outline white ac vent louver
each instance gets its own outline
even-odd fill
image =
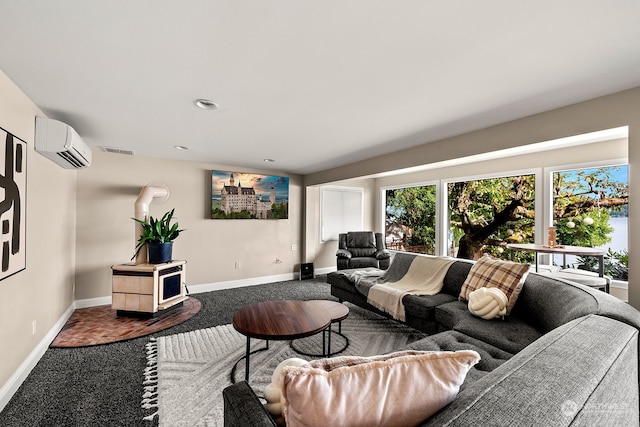
[[[128,155],[132,156],[136,153],[132,150],[114,147],[104,146],[101,147],[101,149],[105,152],[119,154]]]
[[[60,166],[67,169],[80,169],[90,166],[92,158],[91,150],[72,127],[59,121],[42,117],[36,117],[35,130],[35,150],[39,153],[48,158]]]

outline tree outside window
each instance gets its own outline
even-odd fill
[[[436,218],[436,185],[431,185],[419,186],[386,190],[385,225],[385,233],[386,245],[388,249],[434,255],[436,238],[435,230]]]
[[[450,221],[449,256],[467,259],[478,259],[487,252],[495,257],[508,258],[507,243],[534,243],[535,205],[535,175],[531,174],[455,182],[448,184],[448,198]],[[532,261],[532,255],[525,253],[516,254],[519,261]]]
[[[620,280],[628,280],[628,239],[627,235],[628,217],[628,167],[623,165],[561,171],[553,173],[553,216],[559,243],[574,246],[599,247],[607,250],[605,261],[605,274]],[[597,272],[597,263],[594,258],[578,257],[575,264],[579,268]]]

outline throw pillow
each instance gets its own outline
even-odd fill
[[[291,358],[283,361],[277,366],[272,375],[272,382],[264,388],[264,396],[266,403],[264,404],[265,408],[274,419],[278,425],[285,425],[282,411],[282,404],[281,400],[283,385],[283,378],[284,374],[283,370],[285,366],[301,366],[307,364],[306,360],[298,358]]]
[[[494,287],[500,289],[507,296],[508,302],[506,309],[506,315],[510,314],[530,270],[531,265],[496,259],[489,256],[485,255],[473,265],[461,289],[459,299],[463,301],[468,301],[471,292],[482,287]]]
[[[470,293],[469,298],[468,308],[471,313],[486,320],[490,320],[499,317],[503,317],[506,313],[506,307],[508,303],[508,300],[504,292],[497,288],[492,288],[482,287]]]
[[[293,366],[284,367],[283,413],[288,427],[307,426],[385,426],[416,425],[425,420],[455,399],[469,369],[481,359],[478,353],[470,350],[453,352],[403,352],[369,358],[354,358],[342,357],[337,361],[322,361],[297,367]]]

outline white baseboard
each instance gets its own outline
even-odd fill
[[[334,271],[337,271],[337,267],[327,267],[323,268],[319,268],[315,270],[315,274],[317,275],[322,274],[327,274]]]
[[[293,273],[284,274],[243,279],[221,282],[193,285],[187,285],[188,292],[192,294],[227,289],[251,286],[282,281],[289,280],[293,280],[297,278],[297,274]]]
[[[60,318],[40,341],[18,368],[14,373],[0,389],[0,411],[2,411],[7,404],[49,347],[50,343],[52,342],[63,327],[75,309],[75,303],[72,303]]]
[[[112,296],[105,296],[104,297],[100,297],[84,299],[75,301],[75,307],[76,309],[92,307],[104,305],[111,305],[112,301]]]

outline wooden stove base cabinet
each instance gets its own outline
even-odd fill
[[[112,309],[118,310],[118,315],[124,315],[140,313],[147,313],[153,315],[181,303],[187,299],[186,290],[186,261],[180,260],[159,264],[121,264],[112,266]]]

